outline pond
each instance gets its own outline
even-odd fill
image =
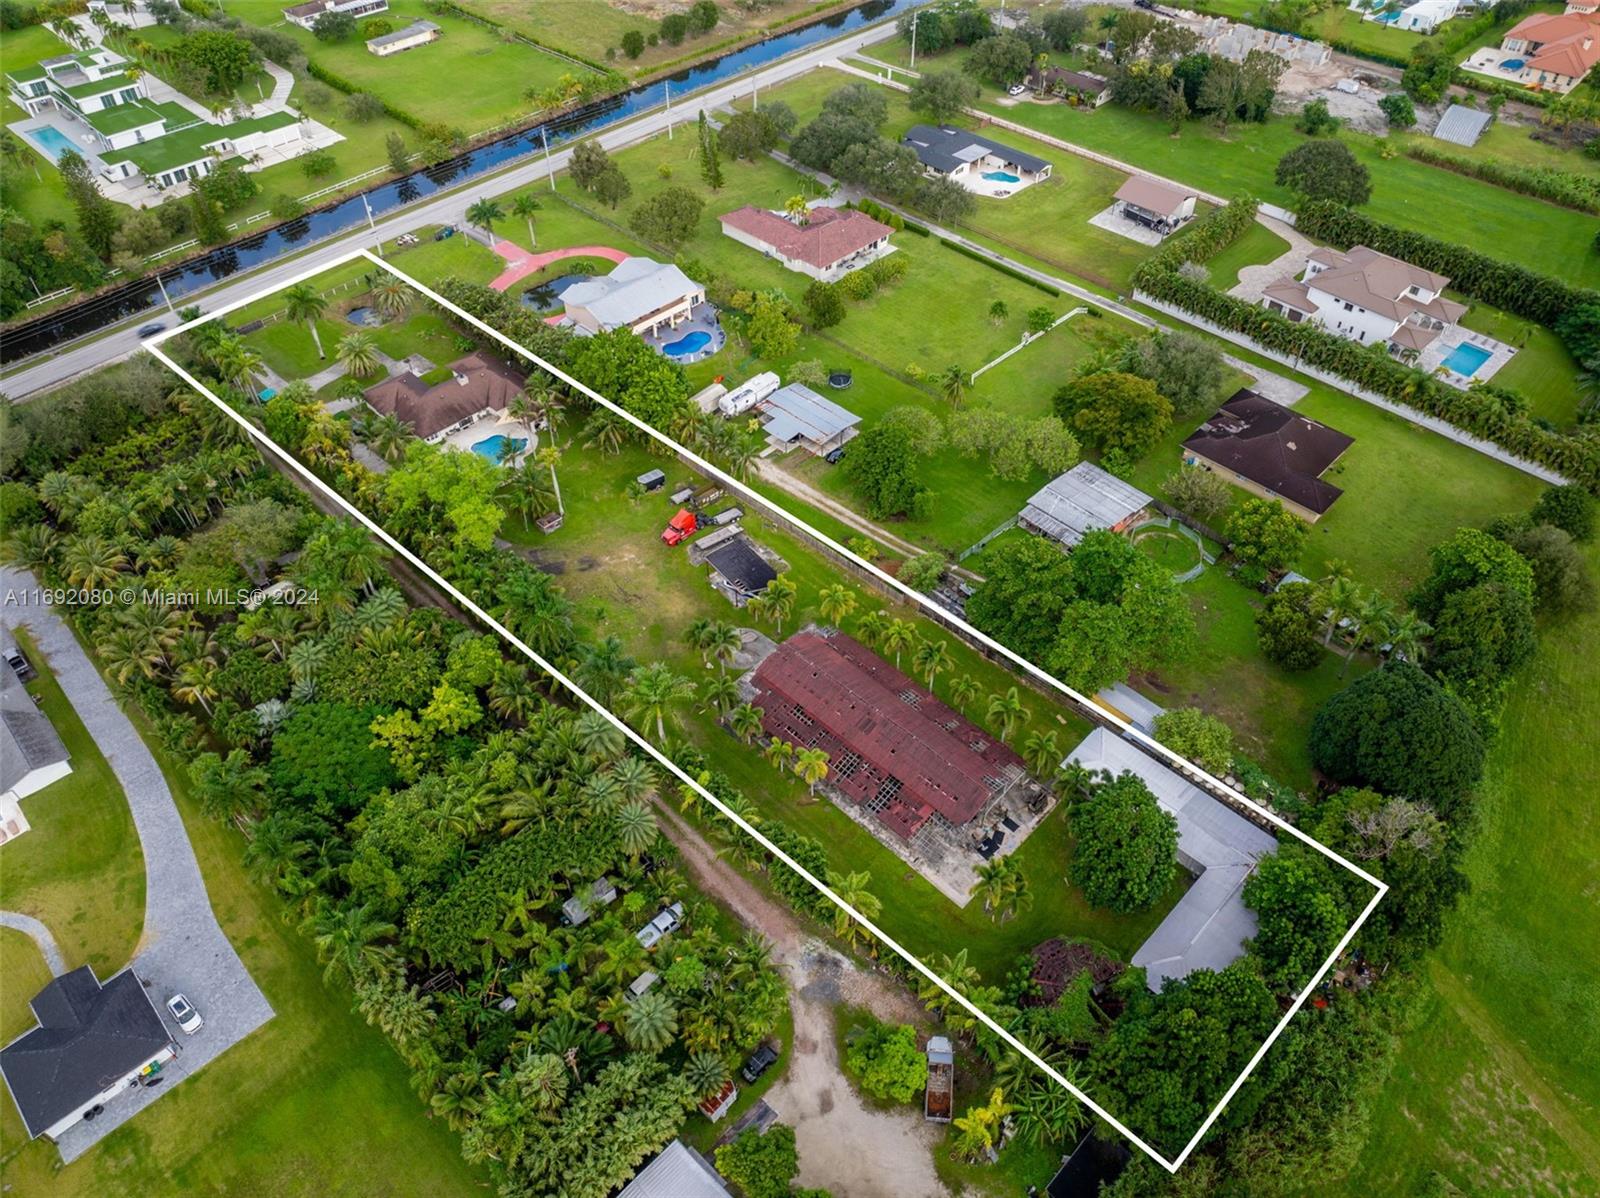
[[[564,306],[560,298],[567,289],[577,283],[593,279],[593,275],[577,273],[564,275],[538,284],[525,290],[520,297],[520,303],[541,312],[553,312],[559,310]]]

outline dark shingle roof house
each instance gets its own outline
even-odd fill
[[[451,364],[452,377],[432,386],[427,385],[416,373],[404,372],[367,389],[364,394],[367,403],[382,415],[395,415],[412,426],[415,436],[428,440],[485,411],[502,411],[525,386],[525,377],[484,352],[474,352]]]
[[[937,699],[933,694],[848,635],[807,630],[795,634],[763,661],[754,673],[755,705],[763,711],[763,730],[803,748],[819,747],[830,755],[829,785],[866,808],[897,836],[908,840],[935,815],[958,827],[975,819],[992,797],[1026,772],[1016,753]]]
[[[992,156],[1033,173],[1047,172],[1052,165],[1049,161],[999,142],[982,134],[950,126],[934,126],[919,124],[912,127],[902,138],[902,142],[913,149],[924,166],[942,174],[950,174],[986,157]]]
[[[134,1081],[142,1071],[177,1055],[165,1024],[138,977],[128,968],[101,985],[87,964],[52,980],[30,1003],[39,1026],[14,1040],[0,1052],[0,1070],[31,1138],[60,1135],[96,1104],[108,1101]]]
[[[1235,394],[1181,446],[1185,460],[1232,476],[1232,480],[1257,494],[1278,499],[1303,518],[1315,522],[1342,494],[1341,489],[1319,478],[1353,443],[1353,438],[1246,389]]]

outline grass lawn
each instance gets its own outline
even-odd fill
[[[35,942],[25,933],[6,927],[0,927],[0,979],[4,979],[0,991],[0,1044],[6,1043],[36,1026],[36,1021],[27,1003],[51,980],[51,972]]]
[[[187,789],[184,773],[154,744],[150,745],[179,804],[219,921],[277,1013],[271,1021],[65,1170],[48,1142],[23,1143],[20,1121],[9,1101],[0,1103],[0,1135],[9,1147],[0,1161],[0,1183],[9,1193],[78,1198],[115,1192],[240,1194],[312,1198],[331,1193],[373,1198],[402,1193],[466,1194],[484,1187],[487,1178],[461,1161],[457,1139],[411,1090],[406,1067],[381,1034],[352,1013],[348,990],[324,987],[312,947],[295,929],[280,899],[248,881],[240,863],[244,840],[234,828],[205,819]],[[15,1023],[14,1004],[27,1001],[7,984],[4,1001],[6,1027]]]
[[[1244,267],[1271,262],[1290,249],[1288,242],[1259,222],[1254,222],[1244,235],[1220,253],[1206,261],[1205,266],[1210,272],[1210,284],[1219,290],[1226,291],[1239,282],[1239,273]]]
[[[431,12],[421,0],[393,0],[384,16],[398,30],[417,20],[430,19],[443,29],[438,41],[382,59],[368,51],[359,32],[341,43],[320,42],[311,32],[284,22],[276,0],[238,0],[229,6],[230,14],[259,25],[270,25],[295,38],[314,64],[424,121],[441,121],[471,136],[516,119],[536,116],[537,104],[524,98],[524,91],[543,91],[565,75],[586,76],[590,69],[520,41],[505,41],[489,27],[456,16]]]
[[[1600,258],[1592,253],[1593,222],[1564,208],[1402,157],[1385,160],[1378,154],[1378,138],[1347,131],[1339,135],[1371,172],[1373,197],[1365,209],[1373,218],[1462,244],[1494,247],[1495,255],[1584,286],[1600,285]],[[1234,126],[1226,137],[1204,122],[1189,121],[1178,139],[1171,137],[1167,123],[1158,116],[1110,104],[1095,110],[1075,109],[1065,104],[1008,104],[988,88],[977,108],[1151,171],[1224,196],[1244,194],[1292,208],[1293,196],[1272,180],[1277,160],[1304,140],[1289,117],[1275,116],[1264,124]],[[923,63],[932,69],[958,69],[967,52],[953,51]],[[1450,204],[1440,205],[1439,195],[1449,195]]]
[[[21,138],[30,151],[24,165],[4,170],[4,205],[19,212],[36,225],[69,212],[70,206],[61,177],[53,162],[45,158],[27,138]],[[67,45],[42,25],[30,25],[21,29],[7,31],[4,36],[3,64],[6,71],[15,72],[68,52]],[[0,93],[0,126],[26,119],[27,114],[11,97],[8,89]]]
[[[1578,366],[1558,336],[1551,329],[1475,301],[1460,322],[1463,326],[1521,348],[1510,362],[1492,377],[1492,384],[1516,390],[1528,399],[1532,413],[1560,425],[1569,425],[1576,419],[1578,400],[1575,378]]]
[[[25,627],[16,628],[17,641],[40,673],[26,688],[36,697],[69,751],[73,772],[22,801],[32,830],[17,840],[0,847],[0,907],[35,916],[52,932],[70,969],[88,962],[102,979],[123,968],[133,956],[144,926],[144,863],[132,816],[119,783],[48,668],[47,662]],[[7,1004],[15,999],[25,1004],[32,992],[8,986]]]
[[[1473,885],[1448,924],[1430,973],[1434,996],[1402,1044],[1388,1099],[1375,1112],[1372,1133],[1355,1173],[1375,1192],[1414,1192],[1434,1169],[1460,1187],[1540,1196],[1593,1194],[1600,1188],[1600,1157],[1594,1130],[1600,1126],[1600,1009],[1594,1001],[1594,979],[1600,975],[1600,941],[1593,936],[1595,895],[1600,892],[1600,811],[1578,797],[1592,794],[1600,753],[1593,731],[1600,719],[1600,664],[1593,649],[1600,635],[1600,614],[1592,613],[1542,630],[1538,653],[1513,688],[1479,796],[1480,828],[1464,865]],[[1600,566],[1600,548],[1588,547],[1590,566]]]

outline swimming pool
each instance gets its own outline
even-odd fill
[[[351,309],[346,315],[346,320],[355,325],[363,327],[377,327],[385,323],[384,317],[374,309],[364,306]]]
[[[511,438],[501,434],[496,434],[475,443],[471,447],[473,452],[494,463],[500,463],[503,459],[521,451],[527,446],[526,438]]]
[[[30,140],[53,162],[58,162],[65,152],[78,152],[71,140],[51,126],[43,126],[28,132],[25,136]]]
[[[982,177],[986,180],[994,182],[1017,183],[1021,181],[1019,176],[1010,172],[1000,171],[990,171],[983,173]]]
[[[1504,60],[1499,65],[1501,70],[1512,72],[1519,71],[1525,66],[1525,60],[1518,58]]]
[[[1492,356],[1491,352],[1480,347],[1469,343],[1462,343],[1454,348],[1443,360],[1442,365],[1453,372],[1471,378]]]
[[[712,339],[709,333],[702,331],[694,331],[673,342],[664,344],[661,349],[669,357],[680,357],[695,353],[709,345]]]
[[[1401,17],[1400,11],[1390,10],[1377,15],[1376,19],[1383,23],[1397,23]]]

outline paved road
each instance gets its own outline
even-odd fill
[[[63,956],[58,945],[48,927],[34,917],[21,913],[0,909],[0,925],[23,933],[34,941],[42,954],[53,976],[59,976],[67,972]]]
[[[202,875],[174,799],[152,754],[63,620],[48,606],[19,603],[4,607],[5,624],[26,624],[71,704],[115,774],[127,798],[144,854],[146,883],[144,932],[132,966],[159,1010],[173,993],[185,993],[205,1018],[204,1028],[189,1037],[169,1022],[169,1030],[181,1053],[163,1072],[168,1081],[156,1088],[136,1088],[108,1105],[99,1119],[77,1125],[58,1141],[63,1160],[70,1163],[121,1124],[269,1020],[274,1013],[214,917]],[[31,574],[8,568],[0,570],[0,594],[27,595],[38,587]]]
[[[659,108],[601,133],[593,139],[609,151],[647,139],[672,125],[682,126],[702,108],[709,110],[749,97],[753,89],[765,89],[816,69],[831,59],[894,35],[894,24],[889,21],[813,47],[737,79],[675,102],[670,112]],[[129,357],[139,349],[138,327],[164,315],[169,325],[176,321],[172,314],[150,309],[95,338],[31,360],[5,375],[0,391],[14,400],[22,399],[105,365]],[[454,191],[428,199],[376,222],[376,238],[386,240],[423,226],[464,222],[466,208],[481,196],[546,182],[551,167],[542,157],[525,161],[499,174],[476,179]],[[372,248],[375,238],[371,230],[359,229],[337,236],[307,252],[234,278],[202,294],[183,297],[183,304],[199,303],[208,311],[285,285],[291,277],[362,247]],[[568,164],[570,145],[550,156],[556,171]]]

